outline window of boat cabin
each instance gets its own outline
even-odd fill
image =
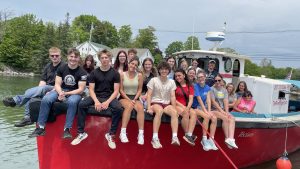
[[[208,68],[208,64],[210,60],[215,60],[216,63],[215,68],[219,73],[219,60],[215,58],[214,59],[210,58],[208,57],[210,56],[206,56],[206,58],[199,58],[197,59],[198,63],[198,67],[200,67],[202,69],[207,70]]]
[[[198,67],[204,70],[207,70],[208,68],[208,64],[210,60],[214,60],[216,61],[216,65],[215,68],[218,72],[219,70],[219,60],[215,58],[213,59],[214,58],[209,58],[209,56],[206,56],[206,58],[199,58],[197,59],[198,65]],[[191,67],[193,58],[189,58],[183,57],[181,58],[179,58],[177,64],[178,64],[177,67],[179,67],[182,59],[185,59],[188,63],[189,67],[190,65]]]
[[[235,59],[233,65],[233,76],[238,77],[240,76],[240,61],[237,59]]]

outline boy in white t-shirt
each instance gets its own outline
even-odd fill
[[[153,137],[151,142],[153,146],[153,148],[157,149],[162,148],[158,136],[158,131],[160,126],[162,114],[165,113],[171,117],[172,139],[171,144],[176,145],[180,145],[177,135],[178,127],[178,114],[176,110],[176,101],[175,94],[176,86],[175,82],[167,77],[171,69],[168,63],[162,61],[158,66],[159,76],[151,79],[147,85],[148,89],[147,96],[147,105],[152,105],[148,107],[147,112],[151,114],[156,113],[153,122]]]

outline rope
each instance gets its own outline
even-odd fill
[[[214,142],[218,148],[219,148],[223,155],[224,155],[234,168],[234,169],[238,169],[236,165],[234,163],[226,153],[217,142],[214,138],[213,140]],[[206,134],[210,137],[211,137],[209,132],[204,128],[202,124],[197,117],[198,124],[199,123],[201,125],[202,129],[204,129]]]
[[[286,124],[286,128],[285,139],[285,143],[284,154],[282,155],[287,156],[288,155],[286,147],[287,147],[287,128],[288,124]]]

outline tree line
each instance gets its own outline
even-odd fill
[[[119,47],[126,48],[148,48],[154,57],[157,65],[163,58],[163,53],[159,48],[158,43],[158,39],[155,34],[155,28],[151,26],[138,30],[137,36],[133,37],[133,33],[130,25],[124,25],[118,28],[108,21],[101,21],[96,16],[90,15],[81,15],[76,17],[71,21],[69,13],[66,14],[65,19],[57,24],[53,22],[45,22],[41,19],[37,18],[34,14],[26,14],[21,16],[13,17],[11,12],[7,11],[0,11],[0,70],[1,68],[1,63],[5,65],[10,66],[20,71],[32,71],[37,73],[41,72],[42,68],[48,61],[48,49],[53,46],[59,47],[62,51],[63,56],[66,56],[67,49],[89,40],[90,36],[90,31],[92,31],[91,41],[105,45],[111,48]],[[271,78],[284,78],[291,68],[275,68],[271,63],[268,65],[257,65],[247,60],[245,69],[245,73],[251,75],[258,75],[263,74]],[[189,36],[185,42],[177,41],[171,42],[165,50],[165,55],[168,56],[175,52],[183,50],[197,49],[201,49],[199,41],[196,36]],[[299,79],[300,75],[300,70],[296,69],[293,73],[292,79]],[[235,50],[228,48],[217,49],[232,53],[237,53]]]

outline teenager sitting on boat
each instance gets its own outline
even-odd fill
[[[194,89],[193,85],[189,82],[186,72],[182,69],[177,69],[175,72],[175,82],[177,87],[175,91],[176,101],[176,109],[178,113],[182,118],[181,123],[183,129],[185,133],[185,136],[183,137],[186,141],[192,145],[195,145],[194,141],[195,137],[195,136],[192,135],[192,132],[188,132],[189,127],[190,128],[194,128],[195,126],[195,122],[193,122],[189,123],[190,117],[191,116],[196,116],[195,110],[191,108],[193,101],[194,93]],[[195,118],[193,119],[191,117],[191,120],[196,120]],[[189,126],[192,125],[194,126]]]
[[[143,61],[142,66],[143,82],[142,94],[141,97],[140,97],[143,104],[145,110],[147,110],[147,101],[146,103],[147,96],[147,92],[148,90],[147,85],[150,80],[154,77],[157,77],[157,70],[152,59],[150,58],[145,58]]]
[[[178,127],[178,115],[176,109],[176,101],[175,94],[176,86],[175,82],[167,77],[170,72],[171,68],[167,62],[161,62],[158,66],[158,70],[159,76],[151,79],[147,85],[148,89],[147,96],[147,106],[148,104],[147,112],[151,114],[156,113],[153,122],[153,136],[151,141],[153,148],[157,149],[162,148],[162,146],[159,140],[158,133],[161,122],[161,118],[164,113],[171,117],[172,139],[171,144],[176,145],[180,145],[177,135]]]
[[[238,147],[235,142],[234,136],[235,128],[235,118],[229,113],[228,100],[228,94],[227,90],[223,87],[221,85],[222,80],[224,79],[222,77],[219,73],[215,78],[215,83],[213,87],[211,87],[211,93],[212,99],[211,97],[213,107],[214,107],[215,112],[214,114],[218,117],[216,118],[222,119],[222,126],[224,131],[225,137],[225,142],[228,146],[229,148],[233,148],[237,149]]]
[[[192,68],[196,71],[195,75],[196,77],[196,73],[197,74],[201,71],[205,71],[199,67],[198,66],[199,63],[198,63],[197,59],[192,59],[192,63],[190,67],[189,68],[189,69]]]
[[[137,121],[139,130],[137,139],[138,139],[137,143],[141,145],[145,144],[144,143],[144,111],[143,106],[139,98],[141,94],[142,90],[143,82],[143,78],[142,74],[137,72],[137,69],[139,65],[139,60],[136,56],[129,61],[128,67],[128,71],[124,72],[119,76],[121,77],[120,84],[120,97],[119,99],[124,109],[122,116],[122,123],[120,135],[119,137],[122,143],[126,143],[130,141],[128,139],[127,137],[126,128],[130,119],[131,113],[133,109],[135,109],[137,113]]]
[[[115,62],[114,63],[114,69],[120,73],[124,72],[128,70],[128,65],[127,54],[124,50],[120,50],[117,55],[116,58]]]
[[[247,91],[248,91],[247,85],[245,81],[240,81],[237,87],[235,92],[236,92],[237,99],[238,99],[243,96],[244,92]]]
[[[84,69],[79,66],[80,54],[78,50],[74,48],[68,50],[68,64],[60,67],[57,71],[55,82],[55,90],[53,90],[43,97],[41,101],[40,109],[37,124],[38,127],[28,136],[33,137],[41,136],[45,135],[45,128],[48,117],[53,103],[58,100],[59,101],[66,102],[68,106],[67,111],[66,117],[66,121],[64,127],[63,138],[72,138],[70,131],[75,115],[77,111],[77,105],[81,99],[81,95],[86,85],[87,74]]]
[[[188,79],[191,84],[197,83],[196,82],[196,70],[193,68],[189,68],[187,72]]]
[[[237,99],[236,94],[234,90],[234,85],[232,83],[228,83],[226,86],[226,89],[228,93],[228,101],[229,111],[232,111]]]
[[[4,99],[3,100],[3,104],[6,106],[15,107],[16,105],[21,106],[25,105],[24,118],[17,122],[14,126],[17,127],[24,127],[24,126],[33,124],[33,123],[30,118],[29,105],[30,100],[33,98],[38,97],[42,98],[46,93],[50,91],[54,88],[56,72],[58,68],[59,67],[65,64],[61,62],[61,51],[59,48],[55,47],[51,47],[49,50],[49,59],[52,61],[46,65],[42,73],[42,75],[38,86],[28,89],[27,89],[23,95],[17,95],[13,97],[8,97]]]
[[[88,55],[85,59],[83,67],[82,65],[83,69],[87,72],[87,79],[90,77],[89,76],[89,75],[94,69],[95,63],[94,59],[92,55]],[[88,80],[87,80],[86,84],[86,87],[84,91],[84,96],[89,96],[89,90],[88,88],[89,84]]]
[[[196,116],[193,116],[193,114],[191,114],[190,118],[189,133],[192,133],[196,124],[197,116],[200,116],[203,118],[202,138],[201,143],[205,151],[214,150],[218,150],[214,143],[214,138],[216,130],[217,124],[217,119],[215,115],[216,112],[211,110],[211,96],[210,92],[211,90],[209,86],[205,84],[206,80],[206,76],[205,72],[200,71],[197,75],[197,80],[198,82],[194,84],[194,97],[193,101],[192,108],[194,108],[196,113]],[[211,119],[210,130],[210,137],[208,140],[207,136],[207,132],[209,127],[209,122]]]
[[[210,60],[208,64],[208,69],[205,70],[205,71],[207,75],[206,80],[206,84],[210,87],[212,87],[213,86],[215,82],[214,80],[218,73],[218,71],[216,69],[216,61],[214,60]]]
[[[128,62],[133,58],[137,57],[137,50],[133,48],[132,48],[128,50],[128,55],[126,56],[128,56],[127,60]]]
[[[112,149],[116,148],[115,140],[115,136],[121,116],[123,110],[122,106],[116,98],[119,93],[120,81],[120,74],[110,66],[110,61],[112,57],[111,53],[107,50],[103,50],[97,54],[99,59],[101,63],[100,67],[91,72],[89,80],[89,88],[90,96],[81,100],[78,106],[79,107],[78,116],[78,125],[77,123],[78,131],[78,136],[70,143],[73,145],[79,144],[82,140],[86,139],[88,135],[84,130],[86,117],[89,106],[94,105],[95,110],[99,112],[103,110],[111,109],[112,115],[112,120],[111,127],[108,133],[105,134],[105,138],[106,138],[108,142],[108,146]]]
[[[189,65],[187,61],[185,60],[187,59],[182,59],[180,60],[180,64],[179,68],[183,69],[186,73],[187,73]]]
[[[175,78],[174,77],[174,72],[176,69],[176,60],[174,56],[169,56],[166,60],[166,61],[169,65],[171,68],[171,70],[169,74],[168,73],[168,78],[171,79]]]
[[[245,91],[242,97],[239,98],[236,102],[234,106],[234,111],[245,113],[255,113],[254,110],[256,103],[257,102],[253,100],[253,98],[252,93],[249,91]]]

